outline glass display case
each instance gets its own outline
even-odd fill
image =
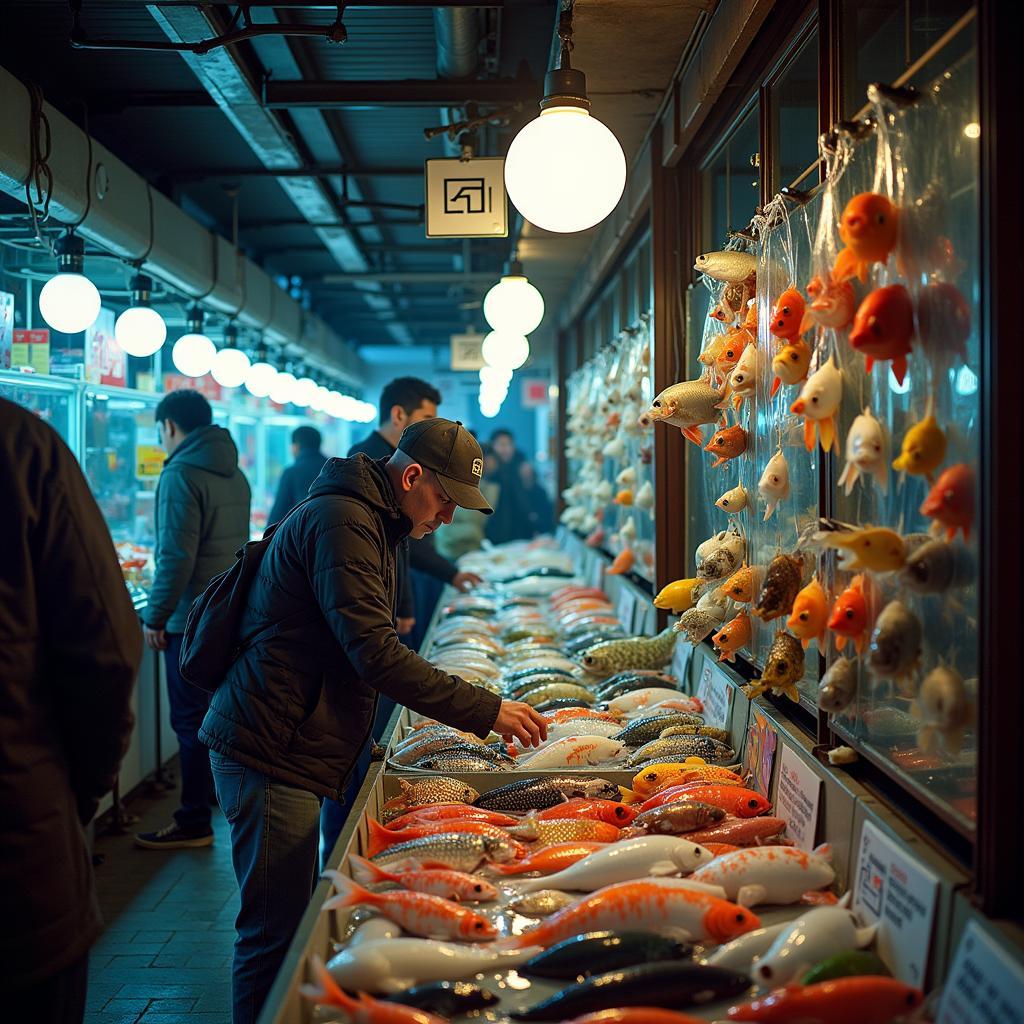
[[[0,396],[29,410],[56,430],[73,452],[78,453],[80,426],[77,401],[77,386],[72,382],[45,376],[16,372],[0,371]]]

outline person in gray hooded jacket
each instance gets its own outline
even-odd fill
[[[250,487],[238,464],[238,451],[228,431],[212,424],[212,409],[204,396],[195,390],[178,390],[165,395],[155,412],[160,442],[168,453],[156,493],[156,568],[144,619],[144,637],[150,649],[164,652],[171,723],[178,739],[182,790],[181,805],[168,827],[135,836],[136,845],[150,849],[171,849],[212,844],[211,809],[215,796],[207,748],[198,740],[198,731],[209,704],[209,694],[183,681],[178,668],[182,637],[190,605],[213,578],[234,563],[236,552],[248,541],[251,497]]]

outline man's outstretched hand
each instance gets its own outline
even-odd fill
[[[465,572],[459,571],[452,580],[452,585],[462,592],[466,592],[477,586],[481,585],[485,581],[478,574],[470,572]]]
[[[547,720],[527,704],[515,701],[503,700],[496,719],[492,727],[493,731],[501,735],[508,743],[517,738],[523,747],[537,746],[547,738]]]

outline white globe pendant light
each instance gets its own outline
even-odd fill
[[[569,65],[570,22],[563,16],[561,66],[547,73],[540,115],[516,134],[505,159],[505,182],[509,198],[524,218],[539,228],[558,233],[573,233],[592,227],[607,217],[617,205],[626,183],[626,163],[622,148],[615,136],[604,124],[591,115],[584,74]]]
[[[84,268],[84,243],[75,235],[70,233],[61,237],[56,244],[57,273],[46,282],[39,294],[39,309],[44,320],[54,330],[67,334],[74,334],[85,330],[97,320],[101,306],[101,297],[96,287],[82,272]]]
[[[268,361],[268,349],[261,341],[257,346],[255,352],[255,360],[249,368],[244,381],[245,388],[253,397],[264,398],[269,396],[278,375],[276,368]]]
[[[295,377],[290,371],[282,371],[277,373],[268,395],[271,401],[280,405],[287,405],[291,403],[295,386],[297,382]]]
[[[536,330],[543,318],[545,309],[543,297],[537,288],[531,284],[523,273],[521,264],[514,260],[510,268],[510,273],[506,275],[488,291],[483,301],[483,313],[486,321],[493,331],[500,331],[518,335],[527,335]]]
[[[482,343],[481,354],[488,366],[503,370],[512,371],[519,368],[526,362],[530,352],[529,341],[525,336],[498,330],[494,330],[485,337]]]
[[[167,330],[163,317],[151,307],[152,280],[147,274],[136,274],[131,281],[132,305],[121,313],[115,323],[114,333],[117,344],[129,355],[140,358],[151,356],[160,349],[166,340]]]
[[[301,408],[309,407],[312,403],[316,395],[317,384],[310,376],[302,376],[296,381],[291,398],[292,403]]]
[[[187,312],[188,332],[177,339],[172,349],[172,361],[178,372],[185,376],[195,378],[202,377],[210,371],[217,350],[213,342],[203,331],[203,312],[197,305],[193,304]]]
[[[224,331],[224,347],[217,352],[211,370],[211,375],[217,383],[226,388],[236,388],[242,386],[245,381],[251,365],[249,357],[237,347],[238,331],[234,324],[229,324]]]

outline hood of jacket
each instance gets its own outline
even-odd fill
[[[350,458],[329,458],[308,492],[310,497],[332,494],[338,494],[359,499],[380,513],[389,533],[397,540],[406,536],[412,527],[412,523],[399,507],[382,461],[375,461],[364,455],[360,454]]]
[[[237,448],[229,432],[218,425],[209,425],[194,430],[187,435],[181,444],[165,462],[165,465],[172,463],[179,466],[189,465],[226,478],[232,477],[238,468],[238,453]]]

